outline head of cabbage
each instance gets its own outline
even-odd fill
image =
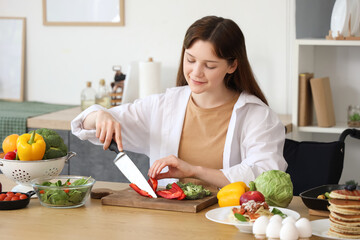
[[[289,174],[279,170],[270,170],[263,173],[257,177],[254,181],[249,183],[250,191],[260,191],[264,196],[266,201],[270,206],[287,207],[290,203],[293,197],[293,185]]]

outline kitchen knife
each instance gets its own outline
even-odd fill
[[[157,196],[154,191],[140,171],[132,161],[125,153],[126,152],[120,152],[118,149],[116,142],[113,139],[110,145],[109,149],[117,153],[118,154],[114,160],[115,165],[116,165],[126,178],[132,183],[136,185],[141,189],[145,191],[150,194],[153,198],[157,198]]]

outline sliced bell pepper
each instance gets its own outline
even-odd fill
[[[133,189],[139,194],[142,196],[148,197],[152,198],[152,196],[147,192],[141,189],[135,184],[132,183],[128,185]]]
[[[157,189],[158,183],[157,179],[151,178],[149,178],[148,182],[150,186],[151,186],[154,191],[154,193]]]
[[[180,197],[181,196],[181,192],[180,191],[172,192],[169,190],[160,190],[156,192],[156,194],[164,198],[169,199],[176,199]]]
[[[171,189],[168,190],[173,193],[177,192],[181,192],[181,194],[179,198],[176,199],[181,200],[185,198],[186,196],[184,192],[179,185],[178,185],[174,182],[173,184],[172,182]]]

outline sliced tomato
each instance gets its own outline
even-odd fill
[[[251,220],[255,220],[261,216],[260,214],[256,213],[248,213],[248,215]]]
[[[245,209],[241,208],[233,208],[232,210],[234,214],[237,213],[243,215],[245,213]]]

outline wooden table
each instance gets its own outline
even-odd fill
[[[41,206],[38,200],[33,198],[30,203],[26,208],[16,210],[0,211],[1,220],[0,225],[1,239],[19,239],[23,240],[56,239],[133,239],[159,240],[162,239],[179,239],[183,240],[188,239],[254,239],[252,234],[243,233],[233,226],[212,222],[205,217],[205,213],[211,209],[218,208],[217,204],[198,213],[185,213],[146,209],[109,206],[101,205],[100,200],[93,199],[89,199],[84,207],[72,209],[54,209]],[[309,216],[307,209],[299,197],[295,197],[289,206],[289,208],[300,213],[301,217],[306,217],[312,220],[318,219],[321,217]],[[105,187],[118,190],[125,189],[128,185],[123,183],[105,182],[96,182],[94,188]],[[16,184],[8,179],[2,174],[0,174],[0,181],[3,185],[3,191],[9,191]],[[310,239],[323,239],[318,237],[314,236]]]

